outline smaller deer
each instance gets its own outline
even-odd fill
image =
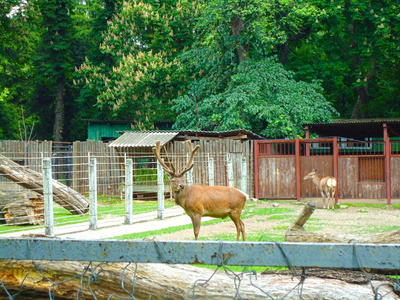
[[[177,172],[172,164],[168,167],[160,155],[161,148],[160,141],[156,141],[156,145],[153,149],[154,154],[164,170],[169,176],[171,180],[171,188],[174,195],[175,203],[183,208],[187,214],[191,219],[193,225],[195,240],[197,240],[199,234],[202,216],[209,216],[215,218],[225,218],[229,216],[236,226],[237,234],[237,242],[242,234],[243,241],[245,241],[245,226],[241,219],[241,214],[246,202],[248,198],[247,194],[233,187],[221,186],[189,185],[184,184],[183,175],[193,168],[193,157],[195,152],[200,148],[199,144],[193,149],[190,141],[186,141],[190,151],[190,156],[186,165],[182,171]]]
[[[331,176],[324,177],[320,179],[318,175],[316,170],[313,169],[312,172],[311,172],[304,177],[304,180],[311,179],[318,188],[321,193],[323,200],[323,206],[324,210],[325,208],[329,209],[331,204],[332,205],[332,209],[334,209],[335,199],[335,194],[336,190],[337,182],[336,178]]]

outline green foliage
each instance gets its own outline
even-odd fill
[[[136,170],[134,176],[134,180],[135,184],[141,185],[144,184],[149,185],[153,185],[157,184],[157,171],[158,170],[154,169],[141,168],[141,169]],[[164,174],[164,182],[168,182],[168,178],[167,174]]]
[[[196,25],[199,35],[191,50],[180,56],[187,77],[191,79],[186,93],[174,100],[174,110],[178,115],[174,127],[178,129],[225,130],[244,128],[271,138],[295,137],[303,135],[302,124],[316,122],[330,122],[337,114],[334,108],[324,98],[320,84],[314,81],[306,82],[294,79],[293,74],[287,70],[272,56],[276,48],[286,43],[310,24],[310,19],[317,17],[321,13],[316,7],[302,1],[294,3],[285,1],[251,1],[244,5],[236,1],[227,4],[218,0],[203,3],[203,11]]]
[[[399,2],[386,0],[376,1],[362,0],[304,1],[271,0],[232,1],[212,0],[208,1],[68,0],[25,0],[0,0],[0,92],[8,91],[1,105],[0,129],[2,138],[15,138],[20,135],[15,120],[22,105],[25,109],[27,119],[35,120],[35,138],[48,139],[53,138],[53,124],[64,109],[65,118],[57,121],[63,128],[63,135],[66,140],[86,139],[86,119],[132,120],[139,129],[153,129],[155,121],[177,121],[175,128],[181,129],[223,130],[243,127],[272,138],[302,136],[302,124],[312,122],[328,122],[340,114],[344,118],[353,116],[358,117],[395,118],[400,116],[400,33]],[[57,91],[63,97],[65,108],[56,106]]]
[[[152,129],[155,120],[164,121],[169,119],[173,121],[173,115],[169,109],[170,99],[176,96],[182,85],[175,74],[179,66],[175,58],[192,40],[190,17],[193,13],[192,8],[195,4],[187,1],[174,1],[167,4],[148,2],[126,1],[120,11],[112,18],[106,31],[101,46],[101,51],[111,57],[113,61],[112,68],[87,60],[80,68],[77,75],[77,84],[83,84],[83,90],[82,97],[96,98],[94,105],[100,112],[97,116],[109,119],[132,119],[140,129]]]
[[[316,83],[308,83],[294,80],[292,73],[286,71],[280,63],[273,59],[267,58],[259,61],[248,60],[238,66],[237,73],[231,77],[225,91],[215,95],[211,95],[200,101],[195,102],[188,95],[176,99],[174,108],[178,115],[175,127],[183,129],[206,129],[211,128],[222,131],[238,128],[245,128],[272,138],[294,137],[303,135],[303,123],[330,122],[336,114],[335,110],[324,98],[321,93],[321,87]]]
[[[17,130],[18,126],[17,122],[15,121],[19,119],[17,108],[9,102],[8,97],[9,99],[9,91],[7,88],[0,92],[0,124],[3,124],[0,127],[0,139],[18,139]]]
[[[387,0],[379,1],[310,1],[324,13],[314,20],[313,29],[308,37],[295,44],[296,52],[289,55],[288,67],[294,69],[300,78],[321,79],[325,92],[326,98],[331,101],[343,117],[359,117],[364,116],[379,117],[399,117],[399,101],[395,100],[399,98],[399,89],[394,87],[399,86],[399,68],[399,50],[400,42],[399,35],[400,21],[398,13],[400,3]],[[361,92],[364,86],[367,90],[367,95],[363,96]],[[359,115],[355,109],[357,104],[361,104]],[[363,98],[363,102],[358,102],[359,98]]]

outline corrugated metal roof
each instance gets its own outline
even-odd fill
[[[333,126],[339,124],[373,124],[394,123],[400,123],[400,119],[398,118],[370,118],[366,119],[334,119],[333,122],[329,123],[308,123],[303,125],[322,125]]]
[[[334,136],[358,139],[358,140],[362,140],[365,138],[377,137],[382,138],[383,136],[383,125],[386,124],[388,125],[388,130],[389,136],[394,137],[400,136],[400,119],[377,119],[338,119],[331,123],[320,123],[304,124],[304,126],[308,126],[310,132],[315,133],[321,137],[329,137]]]
[[[180,133],[171,131],[167,132],[158,132],[124,132],[124,134],[115,140],[108,144],[109,147],[151,147],[155,146],[157,140],[161,141],[161,145],[164,145],[174,138],[174,137]]]
[[[146,131],[140,131],[142,132],[154,132],[169,133],[173,132],[174,133],[178,132],[179,136],[186,137],[194,137],[205,138],[209,137],[220,138],[228,138],[233,137],[231,138],[239,137],[243,135],[242,139],[261,140],[265,139],[265,137],[259,135],[245,129],[235,129],[237,130],[217,131],[211,131],[189,130],[181,130],[177,131],[171,130]],[[128,132],[139,132],[137,131],[120,131],[121,134]]]

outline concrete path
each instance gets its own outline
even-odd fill
[[[170,208],[164,210],[164,220],[157,219],[157,211],[147,213],[139,214],[133,216],[133,224],[129,225],[124,224],[125,219],[123,217],[101,220],[98,221],[98,228],[95,230],[89,230],[89,225],[87,222],[83,223],[60,226],[56,226],[54,229],[55,236],[61,238],[86,239],[104,239],[122,235],[143,232],[156,230],[176,226],[191,224],[191,220],[190,217],[184,214],[184,210],[178,206]],[[44,235],[44,228],[38,229],[0,234],[0,238],[13,237],[20,237],[23,235]],[[203,217],[202,221],[210,220],[213,218]]]

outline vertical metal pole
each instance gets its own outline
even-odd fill
[[[89,229],[95,230],[98,226],[97,219],[98,221],[97,210],[97,159],[95,158],[90,158],[89,169],[89,190],[90,208],[89,215],[90,213],[89,224]]]
[[[44,200],[45,208],[44,206],[45,228],[45,235],[50,236],[54,236],[54,217],[53,200],[52,177],[51,162],[50,158],[44,158],[42,162],[43,164],[43,178],[44,196]]]
[[[233,187],[234,187],[234,182],[233,167],[232,158],[228,152],[227,163],[227,172],[228,182],[228,186]]]
[[[164,172],[162,167],[160,163],[157,160],[157,182],[158,200],[158,204],[157,217],[160,219],[164,219],[164,182],[163,178],[164,176]]]
[[[247,188],[248,175],[247,168],[247,158],[244,156],[242,156],[241,173],[241,190],[246,193],[248,193]]]
[[[185,174],[187,174],[187,184],[189,185],[193,185],[193,168]],[[187,154],[187,162],[189,159],[189,154]]]
[[[125,224],[129,224],[128,225],[133,223],[133,163],[132,159],[126,159],[125,170],[125,220]]]
[[[214,170],[214,159],[212,157],[208,156],[208,160],[209,176],[209,184],[210,186],[214,186],[215,184],[215,179],[214,175],[215,177]]]

